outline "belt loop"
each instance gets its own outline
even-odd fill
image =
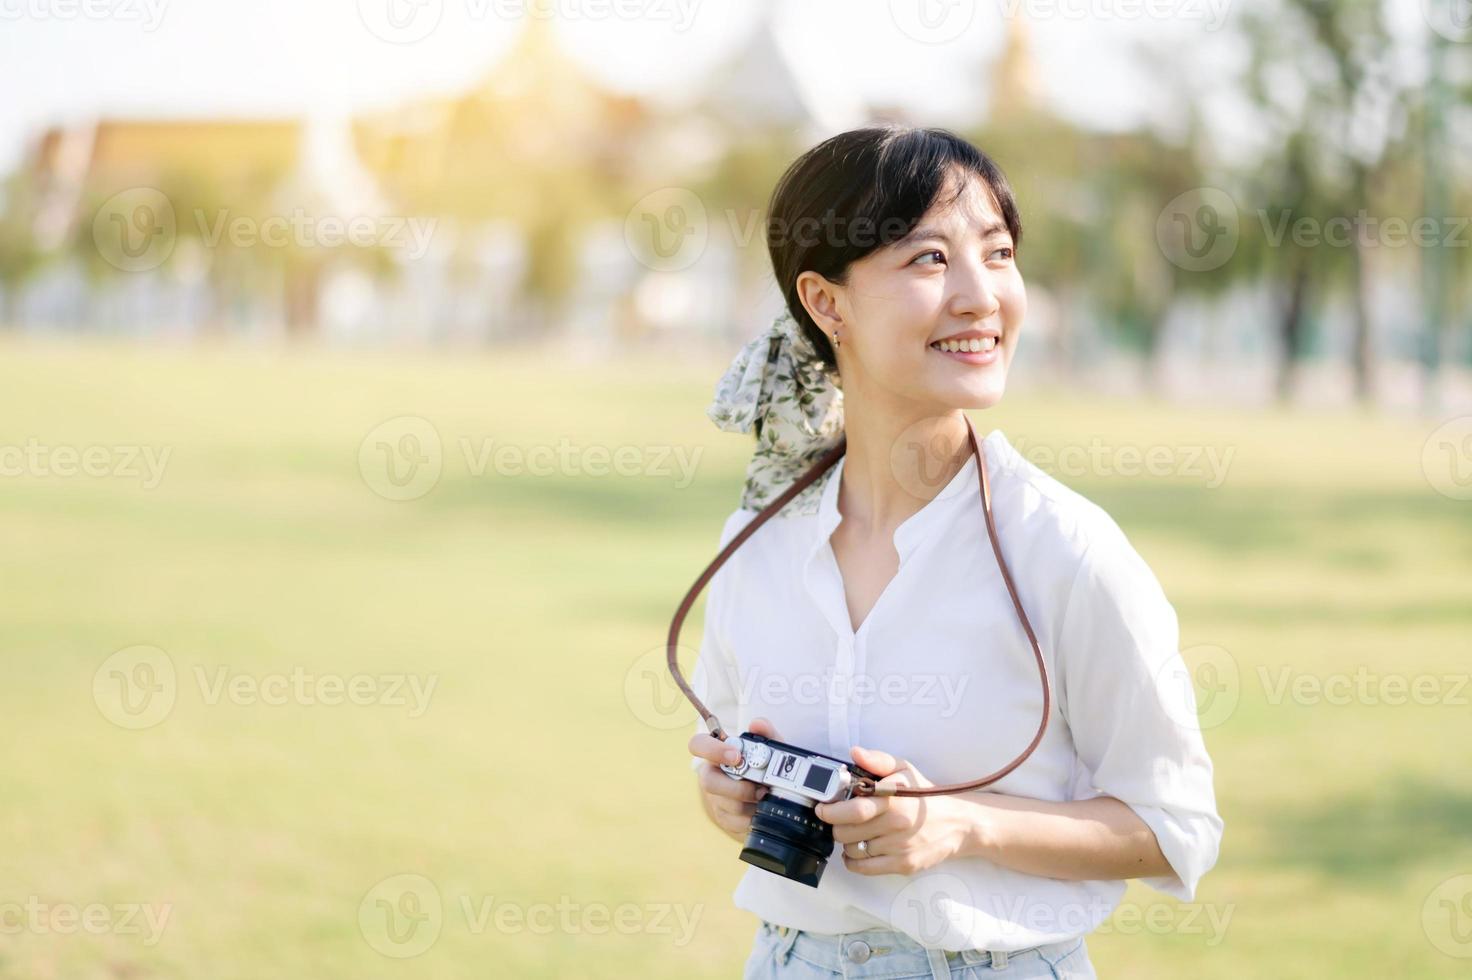
[[[947,952],[943,949],[927,949],[927,957],[931,966],[933,980],[950,980],[951,976],[950,965],[947,958]]]
[[[778,944],[775,950],[775,955],[779,963],[785,966],[788,961],[790,953],[798,938],[800,930],[785,926],[774,926],[779,936]]]
[[[1009,951],[991,951],[991,968],[994,970],[1002,970],[1008,967]]]

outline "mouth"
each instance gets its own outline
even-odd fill
[[[994,328],[985,328],[964,331],[934,342],[928,345],[931,350],[939,353],[946,357],[969,364],[982,365],[993,363],[999,358],[1001,347],[1001,332]]]

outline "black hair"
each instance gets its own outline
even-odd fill
[[[796,279],[802,271],[815,271],[836,284],[845,285],[850,264],[907,235],[934,204],[954,169],[977,176],[988,189],[1016,247],[1021,246],[1021,219],[1011,187],[999,166],[977,147],[946,128],[917,128],[891,124],[850,130],[826,139],[797,158],[778,180],[769,205],[767,243],[773,271],[789,311],[829,365],[837,368],[830,338],[818,328],[798,298]],[[965,182],[959,182],[946,204],[953,202],[965,189]]]

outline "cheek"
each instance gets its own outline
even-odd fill
[[[1007,322],[1015,324],[1022,322],[1027,310],[1027,299],[1025,287],[1020,275],[1015,275],[1000,297],[1000,304],[1003,310],[1003,315]]]

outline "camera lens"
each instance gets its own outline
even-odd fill
[[[740,855],[742,861],[812,887],[817,887],[834,844],[831,825],[817,818],[811,805],[804,805],[781,798],[769,792],[756,806],[746,844]]]

